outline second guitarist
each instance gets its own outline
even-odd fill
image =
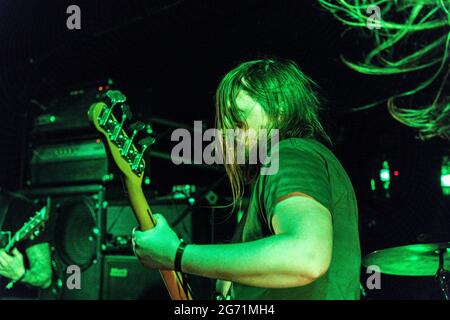
[[[32,216],[36,209],[33,204],[21,196],[13,194],[0,188],[0,293],[0,300],[5,299],[32,299],[37,297],[38,288],[46,288],[50,286],[52,273],[51,269],[50,250],[47,233],[44,229],[39,236],[32,240],[27,240],[20,243],[9,255],[2,249],[8,240],[7,238],[21,228],[24,223]],[[17,282],[12,289],[8,290],[5,286],[12,280],[16,280]]]

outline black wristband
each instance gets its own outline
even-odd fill
[[[176,272],[182,272],[181,267],[182,260],[182,256],[184,251],[187,246],[187,245],[182,238],[181,240],[177,250],[174,263],[174,268]]]

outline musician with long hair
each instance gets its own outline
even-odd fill
[[[232,191],[234,208],[239,209],[243,197],[249,194],[250,200],[234,238],[235,243],[206,245],[186,244],[181,242],[162,216],[156,214],[156,227],[146,232],[134,231],[134,252],[148,268],[175,270],[220,280],[217,287],[223,295],[230,295],[232,299],[359,299],[360,255],[357,202],[352,185],[343,167],[331,151],[331,142],[319,119],[321,100],[317,92],[317,85],[301,71],[294,61],[279,59],[263,59],[242,63],[225,75],[216,92],[216,107],[217,127],[221,132],[236,130],[277,133],[278,142],[269,148],[271,165],[276,171],[268,173],[262,170],[268,166],[266,162],[256,165],[242,164],[235,161],[224,161]],[[236,144],[230,145],[224,136],[220,142],[223,159],[236,159]],[[257,139],[241,138],[248,157],[257,145],[261,135],[257,135]]]

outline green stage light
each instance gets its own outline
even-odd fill
[[[383,188],[386,190],[388,190],[390,186],[390,180],[391,176],[389,166],[388,161],[383,161],[382,168],[380,171],[379,178],[380,176],[380,180],[383,184]]]
[[[380,170],[380,180],[384,182],[388,182],[390,179],[390,174],[389,169],[384,169]]]
[[[375,179],[371,179],[370,183],[371,185],[371,190],[373,191],[377,190],[376,189]]]
[[[441,178],[441,186],[444,187],[450,187],[450,174],[445,174],[447,175],[442,175]]]
[[[450,194],[450,159],[448,156],[444,156],[443,158],[441,170],[441,176],[440,178],[442,191],[444,195],[449,196]]]

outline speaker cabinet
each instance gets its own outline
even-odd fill
[[[97,300],[101,298],[102,254],[102,246],[104,230],[105,203],[104,198],[104,187],[100,185],[90,185],[88,186],[75,186],[55,188],[37,189],[30,191],[30,196],[37,198],[44,196],[49,196],[51,200],[51,206],[48,223],[46,227],[49,234],[52,256],[53,281],[51,288],[41,291],[40,299],[80,300]],[[69,266],[77,266],[81,272],[80,276],[81,288],[73,289],[66,284],[73,273],[68,271]]]
[[[103,272],[103,277],[102,296],[104,300],[167,300],[171,298],[163,285],[159,271],[146,269],[138,260],[135,256],[115,255],[107,255],[104,257]]]
[[[130,205],[126,202],[115,203],[111,202],[108,206],[106,212],[106,227],[107,239],[117,239],[119,236],[123,241],[124,245],[128,245],[131,250],[131,241],[130,237],[133,229],[138,225],[132,209]],[[185,203],[177,202],[168,203],[156,200],[154,201],[150,201],[153,213],[158,213],[163,215],[166,219],[168,223],[172,227],[179,237],[190,243],[193,241],[192,236],[192,216],[190,206]]]
[[[143,267],[133,255],[131,245],[131,231],[137,224],[132,210],[129,205],[122,203],[110,203],[106,211],[106,234],[105,249],[106,255],[104,261],[102,295],[103,299],[117,299],[121,300],[136,299],[164,300],[170,298],[160,274],[157,270],[149,270]],[[196,242],[193,234],[192,209],[185,201],[161,201],[157,199],[149,199],[153,212],[162,214],[179,237],[184,239],[188,243]],[[211,280],[195,276],[189,276],[189,283],[196,297],[206,298],[210,297]]]
[[[132,251],[131,236],[132,229],[137,226],[133,211],[125,198],[106,201],[105,187],[100,185],[87,185],[53,188],[33,189],[27,193],[31,198],[50,197],[51,201],[50,217],[47,225],[52,249],[53,283],[50,289],[41,291],[40,299],[84,300],[117,299],[121,300],[138,299],[170,299],[159,271],[145,269],[134,256]],[[149,198],[153,212],[162,214],[178,235],[188,243],[196,242],[192,230],[192,208],[184,201],[163,201]],[[211,280],[194,276],[189,276],[190,284],[196,297],[210,298]],[[77,266],[81,271],[81,289],[71,289],[67,284],[73,274],[67,271],[69,266]]]

